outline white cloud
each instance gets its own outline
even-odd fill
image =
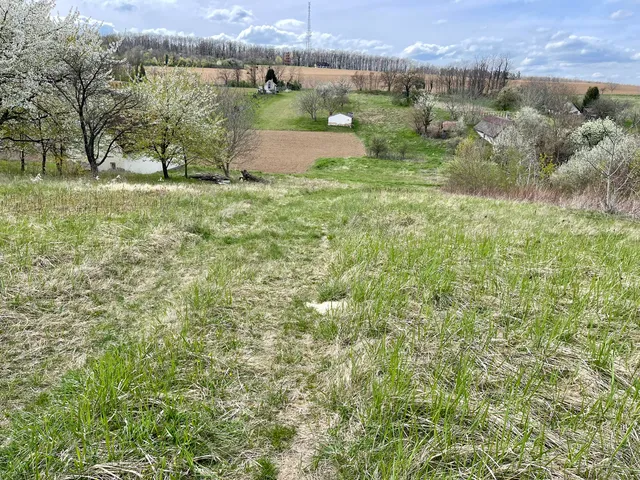
[[[449,55],[456,53],[456,46],[454,45],[445,46],[436,44],[429,44],[421,42],[417,42],[405,48],[402,53],[403,56],[412,58],[423,61],[430,61],[442,58]]]
[[[572,64],[592,64],[612,62],[624,63],[632,61],[636,59],[636,54],[631,50],[619,47],[607,40],[591,36],[584,36],[570,35],[560,40],[547,43],[544,50],[549,54],[549,61],[563,61]]]
[[[448,23],[448,20],[444,19],[440,19],[432,23],[435,25],[440,25]]]
[[[177,3],[177,0],[88,0],[92,3],[96,3],[105,8],[110,8],[124,12],[134,11],[141,7],[150,7],[155,8],[174,5]]]
[[[178,31],[161,27],[160,28],[144,29],[140,30],[136,28],[132,28],[127,31],[133,33],[137,33],[153,35],[172,36],[190,36],[192,37],[196,35],[192,32],[188,33],[183,31]]]
[[[301,44],[301,40],[300,35],[284,30],[283,30],[271,25],[264,25],[258,26],[252,25],[239,33],[235,40],[251,43],[279,46],[296,46]]]
[[[228,35],[224,33],[220,33],[220,34],[213,35],[208,38],[215,40],[235,41],[235,37]]]
[[[279,29],[288,30],[299,31],[305,27],[305,23],[299,20],[295,19],[283,19],[278,21],[273,25]]]
[[[621,20],[629,18],[633,16],[633,12],[626,10],[619,10],[614,12],[613,12],[610,17],[613,20]]]
[[[206,13],[205,18],[209,20],[218,22],[236,24],[250,23],[254,18],[252,11],[244,8],[238,5],[235,5],[229,9],[225,8],[217,9],[211,9]]]
[[[282,29],[272,25],[251,25],[239,33],[235,40],[244,42],[265,45],[271,45],[281,47],[304,47],[306,40],[306,33],[302,32],[298,33]],[[354,38],[347,38],[328,33],[318,32],[312,32],[312,42],[313,48],[336,50],[349,50],[369,52],[374,52],[378,54],[386,54],[392,50],[392,46],[386,44],[380,41]]]

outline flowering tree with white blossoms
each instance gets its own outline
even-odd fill
[[[73,13],[64,18],[55,18],[51,16],[54,3],[49,0],[0,0],[0,125],[20,115],[23,110],[33,107],[32,101],[46,86],[47,81],[51,80],[51,72],[58,66],[61,41],[72,31],[78,15]]]
[[[168,168],[177,161],[188,162],[187,153],[202,150],[196,147],[202,132],[206,131],[208,137],[205,141],[211,141],[211,135],[215,136],[215,131],[221,128],[215,112],[215,93],[211,87],[202,83],[199,76],[180,69],[164,68],[136,86],[141,102],[140,114],[142,126],[136,134],[136,149],[160,162],[162,166],[164,179],[168,179]]]
[[[429,127],[435,118],[435,98],[432,94],[422,91],[416,97],[413,107],[413,117],[415,129],[418,134],[427,135]]]
[[[509,162],[515,158],[518,163],[519,171],[517,180],[519,184],[529,185],[537,179],[540,170],[539,151],[538,147],[548,127],[548,120],[534,109],[530,107],[524,107],[517,115],[513,125],[504,130],[498,137],[494,145],[493,161],[507,167]]]
[[[80,132],[81,144],[94,177],[98,175],[98,168],[120,145],[133,130],[135,126],[131,121],[131,113],[137,104],[137,99],[131,88],[114,86],[113,77],[113,68],[121,63],[115,56],[118,44],[112,44],[105,48],[97,26],[86,23],[75,24],[73,34],[66,37],[62,43],[61,61],[51,78],[52,85],[59,96],[72,110]]]
[[[578,149],[569,162],[558,169],[556,176],[558,180],[572,180],[586,186],[591,181],[597,181],[602,188],[603,200],[603,207],[608,211],[615,211],[619,198],[633,187],[633,183],[640,167],[640,139],[636,136],[626,133],[624,129],[608,118],[603,120],[599,119],[585,123],[572,134],[571,139]]]

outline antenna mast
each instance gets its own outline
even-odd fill
[[[311,23],[311,2],[308,2],[308,27],[306,37],[306,46],[307,54],[309,55],[311,51],[311,40],[312,36]]]

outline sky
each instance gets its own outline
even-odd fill
[[[445,65],[469,61],[484,55],[509,55],[516,71],[528,76],[557,76],[605,82],[640,84],[640,0],[338,0],[312,1],[312,48],[356,50],[376,54],[404,57],[437,65]],[[260,44],[304,47],[307,27],[307,2],[298,0],[59,0],[55,9],[62,15],[73,9],[101,24],[104,32],[135,32],[188,35],[228,39]]]

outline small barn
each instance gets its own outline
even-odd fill
[[[353,120],[352,116],[340,113],[330,116],[328,120],[328,126],[334,126],[347,127],[351,128],[353,124]]]
[[[494,116],[485,116],[483,120],[474,127],[479,136],[488,142],[494,144],[496,140],[505,129],[514,124],[512,120],[506,118]]]

